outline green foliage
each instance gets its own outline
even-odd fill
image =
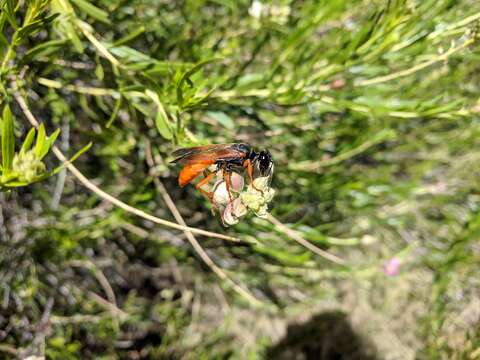
[[[18,153],[15,152],[15,145],[14,122],[12,114],[8,105],[5,105],[3,112],[2,121],[1,143],[2,145],[2,165],[0,168],[0,189],[5,189],[15,187],[24,186],[43,179],[54,173],[52,172],[48,173],[42,160],[47,154],[59,134],[60,130],[58,129],[49,137],[46,136],[45,128],[43,124],[40,125],[36,138],[36,143],[34,149],[32,146],[35,136],[35,129],[32,128],[27,135]]]
[[[2,147],[2,173],[7,175],[11,170],[14,157],[14,124],[12,114],[10,108],[6,105],[3,110],[2,123],[1,143]]]
[[[56,168],[50,171],[46,171],[46,167],[42,160],[49,152],[60,133],[60,128],[47,137],[44,123],[40,124],[37,131],[32,127],[23,141],[19,152],[15,152],[14,120],[9,106],[5,104],[1,120],[2,130],[0,139],[1,143],[2,166],[0,168],[0,190],[6,190],[10,188],[25,186],[44,179],[57,173],[63,168],[63,165]],[[74,160],[79,156],[90,148],[91,144],[88,144],[73,156],[70,161]],[[35,139],[35,146],[32,145]]]
[[[0,349],[24,357],[43,354],[39,339],[45,338],[45,356],[53,358],[169,358],[262,357],[289,322],[335,308],[349,313],[353,326],[371,337],[381,358],[475,358],[479,353],[478,314],[479,157],[478,30],[480,7],[476,0],[315,1],[214,1],[0,0],[1,190],[12,190],[0,195],[0,329]],[[177,188],[178,169],[169,164],[171,152],[179,146],[240,141],[271,150],[275,163],[273,215],[295,234],[344,259],[347,265],[333,264],[295,242],[286,230],[266,220],[248,217],[227,231],[210,212],[208,202],[191,187]],[[151,224],[105,202],[78,184],[49,154],[54,142],[65,153],[82,148],[71,160],[94,145],[76,164],[83,174],[104,191],[141,210],[165,219],[173,219],[155,178],[159,179],[189,225],[237,236],[256,244],[233,244],[199,236],[199,243],[222,269],[264,303],[255,309],[204,266],[181,232]],[[15,101],[21,95],[31,112],[45,123],[33,130]],[[382,266],[392,258],[400,262],[399,276],[387,276]],[[323,343],[322,331],[314,331],[316,346]],[[50,298],[55,300],[51,311],[45,311]],[[39,181],[26,189],[12,189]]]

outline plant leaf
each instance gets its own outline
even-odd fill
[[[169,121],[166,113],[162,106],[160,105],[157,112],[155,121],[156,127],[159,132],[161,136],[170,141],[173,137],[173,133],[169,123]]]
[[[37,130],[38,130],[35,148],[35,154],[36,154],[38,158],[42,152],[46,139],[46,134],[45,127],[43,123],[41,123],[38,128]]]
[[[111,23],[109,19],[108,18],[108,13],[87,1],[85,0],[71,0],[71,2],[75,4],[78,8],[93,18],[106,24],[110,24]]]
[[[14,133],[14,122],[12,114],[10,108],[6,103],[3,110],[2,121],[2,131],[1,135],[2,149],[2,165],[4,174],[10,170],[11,168],[14,156],[14,140],[15,142]]]
[[[20,152],[22,154],[24,154],[30,149],[35,137],[35,132],[36,134],[35,128],[32,127],[29,131],[22,145]]]
[[[60,133],[60,129],[56,129],[49,137],[46,137],[46,140],[41,152],[39,156],[40,159],[43,159],[45,157]]]
[[[155,120],[156,127],[161,136],[170,141],[173,137],[173,134],[168,117],[163,105],[160,100],[158,94],[148,88],[144,93],[153,100],[157,107],[157,111],[156,115]]]
[[[228,129],[233,129],[234,127],[234,122],[230,116],[223,112],[211,111],[205,113],[210,117],[217,121],[219,124]]]
[[[197,63],[193,67],[182,74],[177,84],[177,100],[181,108],[184,102],[183,93],[183,84],[186,80],[192,87],[192,83],[190,79],[191,76],[200,70],[205,66],[210,63],[219,61],[224,60],[221,58],[211,58],[213,59],[208,59]]]
[[[38,45],[27,51],[20,61],[23,65],[24,64],[28,63],[33,60],[41,57],[45,57],[55,53],[61,49],[68,42],[63,39],[61,40],[54,40],[48,41]]]
[[[15,5],[13,1],[6,1],[6,2],[3,6],[2,10],[0,13],[5,15],[6,18],[10,24],[15,30],[19,28],[16,22],[15,13]]]
[[[116,119],[120,109],[123,103],[123,97],[119,97],[116,101],[114,108],[110,117],[108,121],[105,126],[106,128],[110,128],[110,127]]]
[[[91,148],[93,144],[94,143],[90,142],[78,151],[69,159],[65,162],[48,173],[48,176],[54,175],[61,171],[64,167],[65,168],[67,163],[72,163],[80,156]]]
[[[37,20],[24,26],[20,29],[18,31],[18,38],[20,39],[25,38],[44,28],[48,24],[58,17],[59,13],[56,13],[42,19]]]

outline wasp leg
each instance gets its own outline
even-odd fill
[[[225,168],[223,170],[223,176],[226,184],[226,188],[228,193],[230,202],[232,202],[233,201],[230,189],[231,189],[231,171],[230,171]]]
[[[196,189],[198,190],[204,195],[213,203],[213,193],[211,190],[210,192],[203,189],[202,188],[203,185],[208,184],[208,183],[216,174],[216,172],[212,172],[207,175],[204,174],[205,178],[195,185]]]
[[[255,190],[259,191],[262,195],[262,196],[264,195],[264,191],[256,187],[253,182],[254,181],[253,176],[253,166],[250,160],[246,160],[244,163],[244,168],[246,168],[249,181],[249,182]]]

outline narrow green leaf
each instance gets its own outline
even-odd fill
[[[73,15],[73,10],[69,2],[65,1],[57,0],[51,0],[50,5],[52,11],[60,13],[61,15],[55,23],[55,27],[63,37],[71,41],[74,46],[75,50],[79,53],[83,53],[84,49],[84,46],[81,40],[80,40],[78,32],[74,25],[74,21],[76,20]]]
[[[190,101],[185,104],[184,103],[183,109],[192,109],[201,105],[205,102],[216,89],[214,86],[213,88],[208,91],[205,95],[200,97],[196,97],[192,99],[190,99]]]
[[[32,127],[29,131],[22,145],[20,152],[22,154],[24,154],[30,149],[35,137],[35,132],[36,134],[35,128]]]
[[[35,153],[39,158],[42,151],[45,144],[46,138],[46,134],[45,127],[43,123],[41,123],[38,128],[38,130],[35,148]]]
[[[47,24],[51,22],[60,15],[56,13],[45,18],[37,20],[24,26],[20,29],[18,31],[18,39],[26,38],[27,37],[44,28]]]
[[[7,39],[4,35],[4,34],[0,32],[0,49],[3,48],[5,48],[9,46],[9,43]]]
[[[22,64],[28,63],[33,60],[43,57],[49,56],[57,52],[64,47],[67,41],[63,39],[61,40],[53,40],[45,42],[34,47],[28,51],[26,53],[22,58],[21,61]]]
[[[6,17],[11,26],[16,30],[18,29],[18,26],[16,22],[15,15],[15,5],[13,1],[7,1],[5,6],[3,6],[1,13],[5,14]]]
[[[306,252],[299,254],[287,253],[283,251],[276,249],[272,247],[268,247],[259,245],[260,246],[255,246],[255,250],[261,253],[271,257],[285,264],[298,265],[305,264],[306,260],[307,262],[311,256],[311,252]]]
[[[98,80],[103,81],[105,75],[103,67],[100,61],[98,60],[97,59],[97,64],[95,68],[95,74]]]
[[[210,63],[217,62],[223,60],[222,58],[211,58],[213,59],[208,59],[200,62],[196,64],[190,69],[184,73],[180,79],[179,84],[180,87],[186,79],[187,79],[200,70],[205,66]]]
[[[157,107],[157,112],[155,120],[156,127],[161,136],[170,141],[173,137],[173,134],[167,114],[161,102],[157,93],[149,89],[147,89],[144,94],[150,97]]]
[[[208,59],[200,62],[196,64],[190,69],[182,74],[177,84],[177,100],[180,105],[180,107],[183,103],[183,91],[182,87],[184,82],[187,81],[192,87],[191,81],[189,78],[194,74],[200,70],[205,66],[210,63],[211,63],[223,60],[222,58],[211,58],[213,59]]]
[[[12,181],[10,178],[8,181],[3,184],[3,186],[5,186],[7,188],[21,187],[29,185],[29,183],[24,181],[20,182],[21,181]]]
[[[156,127],[162,137],[170,141],[173,137],[173,133],[169,123],[168,117],[161,103],[158,107],[158,111],[157,112],[155,121]]]
[[[117,47],[128,43],[134,40],[138,37],[142,35],[145,31],[145,27],[144,26],[140,26],[138,29],[136,29],[132,32],[124,36],[118,40],[113,43],[113,46]]]
[[[12,114],[10,108],[6,103],[3,110],[2,121],[2,131],[1,135],[2,139],[2,164],[4,173],[9,171],[11,168],[14,156],[14,140],[15,142],[14,133],[14,122]]]
[[[82,148],[73,155],[68,161],[71,163],[73,162],[80,156],[84,153],[86,152],[92,147],[93,143],[91,142],[90,142]]]
[[[58,137],[60,133],[60,129],[56,129],[49,137],[47,137],[41,153],[40,154],[40,159],[43,159],[47,154],[51,147]]]
[[[52,175],[56,174],[61,171],[65,167],[67,163],[72,163],[80,156],[91,148],[93,144],[94,143],[90,142],[82,148],[69,159],[64,163],[57,167],[49,173],[49,176]]]
[[[230,117],[226,114],[223,112],[210,111],[205,114],[217,121],[219,124],[228,129],[233,129],[235,124],[231,117]]]
[[[71,2],[75,4],[78,8],[93,18],[106,24],[110,24],[110,20],[108,18],[108,13],[87,1],[85,0],[71,0]]]
[[[114,121],[117,117],[119,111],[122,105],[123,101],[123,97],[119,97],[116,101],[113,111],[108,121],[105,126],[108,128],[112,125]]]
[[[146,106],[143,105],[136,102],[129,104],[131,105],[142,114],[145,116],[150,116],[151,114],[151,113],[150,109]]]

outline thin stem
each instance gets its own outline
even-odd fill
[[[86,260],[70,260],[65,264],[75,267],[80,267],[85,268],[93,273],[97,280],[103,288],[108,300],[112,305],[110,308],[113,316],[116,320],[117,314],[121,311],[125,317],[127,314],[122,311],[118,307],[115,294],[108,280],[104,274],[92,261]],[[118,328],[118,321],[117,326]]]
[[[475,38],[470,38],[460,45],[456,47],[452,48],[448,51],[427,61],[423,62],[412,67],[404,70],[388,74],[388,75],[378,77],[370,79],[356,81],[355,83],[356,86],[368,86],[381,83],[386,82],[403,77],[409,76],[438,62],[446,60],[452,55],[457,52],[467,47],[475,42]]]
[[[119,61],[109,52],[101,42],[96,39],[94,35],[90,32],[85,24],[81,22],[77,22],[77,24],[80,29],[84,35],[97,49],[100,53],[112,63],[112,65],[119,67],[121,65]]]
[[[391,133],[390,131],[383,131],[375,136],[375,138],[369,140],[350,150],[344,152],[332,158],[324,160],[316,161],[307,161],[289,164],[290,169],[299,171],[314,172],[319,172],[322,168],[338,164],[362,153],[371,147],[380,143],[388,139]]]
[[[64,84],[56,80],[49,79],[41,77],[38,77],[37,80],[38,83],[49,88],[60,89],[68,91],[73,92],[95,96],[110,96],[118,99],[121,95],[119,92],[113,89],[105,88],[100,88],[85,86],[81,86],[68,84]]]
[[[328,252],[317,247],[306,240],[296,231],[289,228],[277,219],[272,215],[268,213],[267,219],[281,231],[286,235],[300,244],[306,248],[320,256],[333,262],[340,265],[344,265],[346,261]]]
[[[461,20],[455,23],[449,25],[445,27],[441,27],[441,29],[434,31],[430,34],[429,34],[428,38],[433,39],[449,31],[467,26],[469,24],[480,19],[480,12],[478,12]]]

